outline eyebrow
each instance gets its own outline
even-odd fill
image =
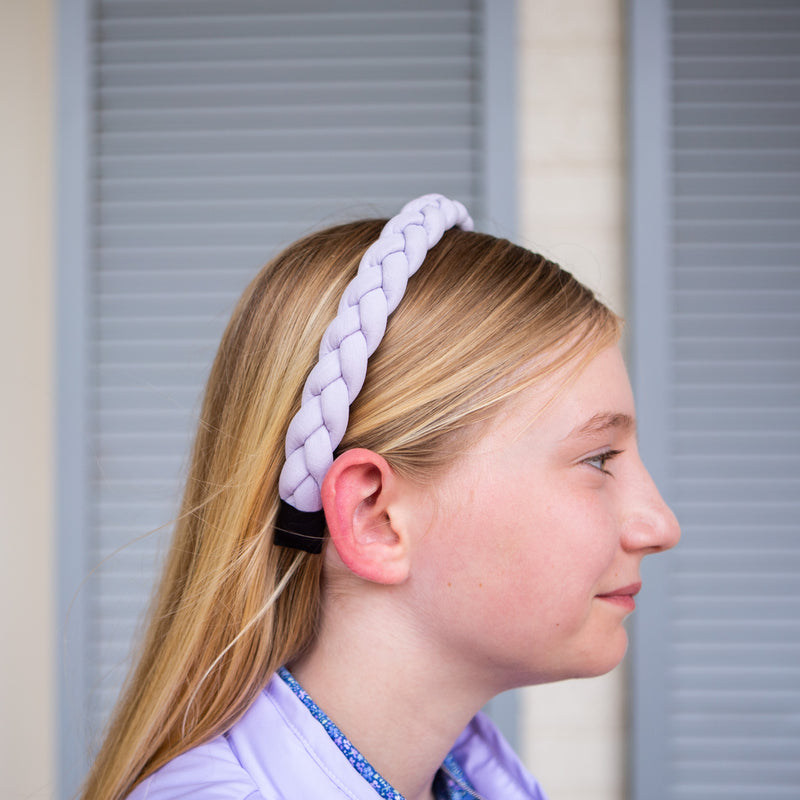
[[[604,432],[610,429],[620,430],[624,433],[633,433],[636,429],[636,422],[634,418],[628,414],[611,412],[601,412],[593,416],[586,422],[572,430],[566,438],[587,438]]]

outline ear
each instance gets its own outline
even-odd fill
[[[352,448],[335,459],[322,484],[321,495],[331,541],[343,563],[355,574],[367,580],[384,584],[399,584],[408,577],[408,540],[393,510],[397,498],[398,480],[385,459],[370,450]]]

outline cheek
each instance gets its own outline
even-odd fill
[[[488,481],[462,484],[455,490],[440,493],[417,572],[425,586],[430,607],[467,617],[491,617],[508,610],[510,606],[519,601],[520,584],[528,571],[527,566],[519,563],[521,557],[530,558],[530,548],[520,541],[520,508],[514,503],[504,502],[497,488]]]
[[[548,517],[553,538],[552,547],[554,553],[578,570],[590,570],[603,567],[603,563],[612,559],[619,543],[619,534],[611,502],[604,493],[578,490],[571,493],[563,493],[557,502],[552,502],[549,507]]]
[[[612,516],[599,498],[553,493],[532,512],[522,529],[513,537],[514,547],[506,559],[511,592],[525,592],[544,617],[549,619],[566,618],[588,612],[588,602],[613,564],[618,551],[618,537]]]
[[[536,609],[536,617],[551,619],[573,616],[585,606],[617,553],[618,539],[610,509],[603,494],[588,492],[584,486],[571,490],[565,480],[547,480],[544,470],[534,470],[540,480],[521,483],[518,470],[509,471],[506,464],[496,464],[495,468],[444,488],[438,497],[429,530],[428,555],[423,564],[432,591],[441,590],[446,598],[455,593],[472,612],[497,618],[515,608]]]

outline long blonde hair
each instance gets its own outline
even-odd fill
[[[320,606],[322,558],[272,545],[286,428],[299,405],[303,383],[314,363],[322,334],[365,250],[379,236],[384,220],[365,220],[331,228],[300,240],[267,264],[245,291],[225,332],[209,378],[181,510],[137,665],[130,675],[81,795],[88,800],[116,800],[173,757],[225,731],[244,713],[278,667],[298,656],[313,638]],[[478,430],[506,398],[565,364],[581,365],[619,338],[619,320],[584,287],[554,263],[508,242],[480,234],[451,229],[428,255],[388,325],[386,335],[370,362],[364,387],[351,409],[350,424],[339,451],[357,446],[373,449],[404,475],[427,480],[454,458],[456,436]]]

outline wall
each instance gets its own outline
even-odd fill
[[[621,0],[519,0],[519,155],[520,161],[519,224],[522,243],[555,259],[601,295],[617,312],[624,312],[626,298],[624,164],[624,8]],[[625,796],[625,669],[621,668],[599,679],[572,681],[524,691],[524,757],[551,796],[560,800],[618,800]]]
[[[3,244],[0,268],[0,361],[3,381],[0,396],[0,416],[4,427],[0,452],[0,638],[2,645],[2,676],[0,682],[0,774],[4,799],[51,797],[54,775],[55,696],[53,676],[55,671],[53,529],[53,416],[52,341],[53,325],[52,214],[52,12],[50,0],[3,0],[0,4],[0,175],[0,240]]]

